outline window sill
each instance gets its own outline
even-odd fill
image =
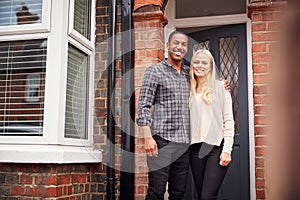
[[[99,150],[94,150],[90,147],[61,146],[57,145],[0,145],[0,162],[5,163],[54,163],[58,164],[71,163],[97,163],[102,162],[102,152]]]

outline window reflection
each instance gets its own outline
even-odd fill
[[[37,23],[41,23],[42,15],[42,0],[29,0],[25,1],[21,0],[1,0],[0,3],[0,26],[19,25]]]

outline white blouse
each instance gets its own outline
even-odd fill
[[[213,145],[220,146],[223,139],[224,139],[223,152],[231,153],[233,144],[234,130],[234,124],[232,106],[232,101],[230,93],[225,89],[222,81],[217,81],[216,87],[216,91],[212,94],[213,102],[210,104],[206,104],[202,98],[201,93],[197,93],[191,96],[190,107],[191,138],[191,143],[197,143],[204,142]]]

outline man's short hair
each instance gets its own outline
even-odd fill
[[[179,34],[183,35],[187,37],[188,36],[184,33],[179,31],[174,30],[176,31],[171,32],[171,33],[168,38],[168,42],[170,42],[172,38],[175,34]]]

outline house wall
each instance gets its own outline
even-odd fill
[[[107,100],[107,88],[108,48],[109,14],[109,0],[96,0],[96,24],[95,43],[96,47],[95,58],[95,71],[93,75],[95,79],[94,117],[94,130],[93,137],[95,149],[103,149],[103,163],[82,163],[60,164],[40,164],[0,163],[0,199],[21,200],[36,200],[40,199],[63,200],[61,199],[76,200],[102,200],[106,199],[106,145],[107,143],[106,138],[107,130],[106,126]],[[120,146],[121,141],[120,120],[120,107],[121,103],[120,96],[120,83],[116,88],[117,93],[116,108],[117,112],[116,119],[116,146]],[[117,18],[117,32],[121,32],[121,12],[120,1],[118,1]],[[121,61],[117,58],[117,83],[120,79],[121,73]],[[120,152],[116,151],[116,168],[118,169],[120,165]],[[119,195],[119,184],[117,181],[116,186],[117,199]],[[117,54],[120,55],[120,43],[118,41]],[[116,177],[120,176],[117,170]]]
[[[269,158],[267,153],[269,146],[268,140],[270,136],[268,120],[269,114],[268,108],[270,104],[268,99],[269,93],[268,89],[271,64],[271,56],[278,40],[277,35],[279,26],[278,24],[281,18],[282,11],[287,1],[255,0],[250,0],[248,7],[248,16],[251,20],[252,26],[252,67],[253,71],[254,123],[255,145],[255,181],[256,199],[267,199],[271,185],[268,178],[269,174],[266,168],[266,164]],[[134,18],[136,46],[135,59],[135,74],[136,96],[138,96],[139,89],[145,69],[152,64],[159,62],[163,57],[164,42],[163,33],[163,27],[166,21],[162,7],[164,2],[155,0],[142,4],[140,1],[136,0]],[[147,174],[146,159],[144,155],[142,136],[137,128],[136,133],[136,152],[138,155],[136,161],[136,167],[138,171],[135,176],[135,186],[136,190],[135,195],[136,199],[144,199],[147,189],[147,183],[148,179]],[[155,34],[148,30],[155,30]]]
[[[268,199],[267,194],[271,187],[268,177],[270,173],[267,163],[269,158],[268,152],[270,145],[269,141],[272,135],[269,130],[269,109],[270,103],[269,94],[269,88],[270,70],[272,70],[273,65],[272,60],[274,51],[279,40],[278,36],[280,19],[282,15],[282,11],[286,3],[285,1],[280,1],[272,2],[268,0],[264,1],[252,0],[248,7],[248,16],[251,20],[252,24],[252,59],[253,81],[254,111],[254,123],[255,145],[255,172],[256,194],[256,199]]]

